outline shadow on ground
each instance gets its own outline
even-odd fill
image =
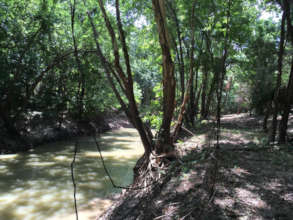
[[[174,162],[166,176],[149,188],[134,192],[128,192],[104,215],[100,219],[167,219],[191,219],[214,220],[227,219],[289,220],[293,219],[293,146],[267,146],[260,141],[264,134],[260,132],[260,126],[257,118],[243,116],[237,117],[223,120],[224,128],[220,150],[216,151],[211,147],[195,141],[196,137],[181,145],[187,151],[186,156],[181,158],[182,162]],[[237,125],[235,127],[233,119]]]

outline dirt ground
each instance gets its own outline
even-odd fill
[[[213,132],[206,132],[198,133],[177,145],[181,158],[171,163],[169,168],[158,170],[159,176],[150,187],[139,190],[125,192],[111,208],[98,219],[147,219],[204,219],[219,219],[260,220],[264,219],[293,220],[293,146],[292,142],[287,145],[268,145],[266,135],[261,130],[261,122],[260,118],[251,117],[247,114],[225,115],[222,120],[222,130],[220,142],[220,149],[216,150]],[[293,118],[291,117],[289,129],[289,137],[293,136]]]

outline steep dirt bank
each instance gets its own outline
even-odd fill
[[[140,185],[143,189],[128,191],[121,195],[119,200],[105,213],[97,219],[146,219],[223,219],[276,219],[289,220],[293,219],[293,145],[273,146],[267,145],[265,135],[261,130],[261,122],[258,118],[250,117],[244,114],[230,115],[223,117],[221,147],[218,151],[214,148],[213,133],[204,133],[196,135],[178,146],[180,154],[180,160],[172,162],[168,168],[159,170],[160,177],[150,186],[145,188],[143,183]],[[289,131],[292,132],[292,117]]]
[[[89,135],[95,133],[102,133],[111,129],[123,127],[132,127],[123,115],[111,114],[100,114],[90,119],[82,121],[78,121],[71,119],[64,119],[61,124],[58,121],[45,119],[38,117],[36,117],[26,122],[19,122],[18,130],[20,131],[21,136],[13,136],[7,133],[4,128],[0,126],[0,154],[21,152],[22,151],[26,151],[30,149],[46,143],[63,140],[78,136]]]

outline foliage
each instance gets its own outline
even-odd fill
[[[111,88],[102,61],[96,57],[96,46],[92,31],[91,23],[87,15],[88,10],[98,32],[101,49],[111,64],[114,60],[111,41],[100,8],[94,0],[76,1],[74,26],[78,58],[81,62],[79,67],[74,54],[74,43],[72,39],[70,1],[44,0],[14,1],[1,1],[0,6],[0,96],[1,102],[0,106],[1,120],[13,127],[16,121],[24,119],[27,114],[33,111],[41,111],[48,117],[54,118],[62,114],[71,117],[77,118],[81,107],[84,118],[89,118],[99,112],[113,111],[122,108]],[[262,114],[266,100],[270,98],[275,84],[280,23],[276,18],[260,19],[264,12],[276,14],[280,12],[280,7],[273,1],[269,1],[265,4],[252,0],[248,1],[232,0],[230,9],[231,21],[227,20],[228,1],[218,0],[202,0],[194,2],[186,0],[166,1],[166,22],[170,35],[170,41],[172,46],[171,55],[175,63],[175,70],[177,91],[176,100],[176,111],[174,115],[178,114],[181,103],[182,83],[186,86],[189,75],[193,71],[194,75],[190,92],[191,101],[185,113],[192,112],[191,116],[196,118],[200,108],[205,105],[210,96],[209,109],[216,105],[215,93],[218,75],[221,69],[224,43],[228,35],[228,56],[225,64],[226,74],[223,80],[225,88],[229,83],[229,89],[223,91],[222,109],[226,112],[236,112],[240,109],[247,110],[252,107]],[[163,108],[162,66],[163,60],[151,2],[134,0],[129,1],[121,0],[120,5],[121,18],[131,65],[135,100],[144,121],[149,122],[151,127],[158,129],[162,124]],[[107,0],[104,5],[114,30],[118,32],[114,0]],[[291,59],[285,55],[283,85],[288,81]],[[127,99],[121,88],[115,83],[122,98],[127,104]],[[284,54],[289,55],[292,49],[288,45]],[[126,68],[122,55],[120,59],[122,68]],[[193,118],[185,118],[187,124]],[[83,85],[84,93],[80,102]],[[194,36],[194,44],[192,48],[192,36]],[[193,18],[192,11],[194,6],[195,13]],[[122,49],[120,40],[117,45]],[[190,67],[193,59],[194,67]],[[192,49],[194,56],[190,57]]]

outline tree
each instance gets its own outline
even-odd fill
[[[120,4],[119,0],[115,0],[116,20],[117,30],[114,29],[108,14],[106,11],[104,2],[101,0],[98,1],[107,30],[111,40],[112,48],[112,53],[114,57],[114,61],[112,62],[108,59],[102,50],[99,41],[99,34],[89,11],[87,13],[92,27],[93,35],[96,45],[96,52],[102,64],[112,88],[116,96],[130,121],[138,131],[142,141],[145,151],[144,155],[140,161],[143,165],[139,164],[138,169],[142,166],[145,168],[149,161],[149,157],[152,152],[161,155],[173,150],[172,140],[170,134],[170,127],[173,115],[175,104],[175,91],[174,64],[171,55],[169,39],[165,18],[165,2],[162,0],[154,0],[152,1],[155,18],[158,27],[159,37],[162,52],[163,72],[163,117],[162,124],[158,133],[158,140],[154,142],[150,129],[142,122],[134,95],[133,85],[134,85],[127,42],[120,15]],[[121,62],[119,47],[120,44],[124,60],[123,66]],[[122,96],[118,91],[118,87],[122,92],[123,96],[125,96],[126,100],[125,102]],[[117,39],[116,34],[118,31],[119,39]]]
[[[277,127],[277,118],[279,110],[279,103],[278,99],[280,92],[282,77],[283,58],[284,52],[285,32],[285,22],[286,16],[284,12],[283,12],[281,24],[280,42],[279,45],[278,64],[278,73],[276,86],[273,99],[274,107],[273,117],[272,126],[271,132],[270,139],[271,142],[275,142],[275,139]]]
[[[281,143],[285,143],[286,141],[288,122],[288,121],[290,110],[290,102],[293,98],[293,59],[292,57],[290,74],[287,86],[286,95],[287,98],[285,102],[285,105],[283,109],[282,119],[280,124],[279,141]],[[292,22],[291,13],[293,6],[292,2],[287,0],[284,0],[282,6],[282,10],[283,8],[286,17],[287,23],[287,30],[289,39],[291,43],[293,47],[293,29]]]
[[[54,8],[49,6],[45,1],[33,8],[32,2],[17,1],[13,3],[17,6],[14,10],[10,2],[5,2],[1,7],[3,22],[1,25],[1,37],[0,41],[1,47],[0,54],[1,60],[1,76],[0,91],[1,97],[0,112],[0,116],[8,133],[16,136],[20,136],[19,132],[15,124],[26,110],[34,94],[34,90],[40,81],[43,79],[44,75],[50,71],[58,59],[51,58],[51,48],[44,46],[50,42],[50,33],[52,25],[52,20]],[[31,13],[25,12],[24,8],[32,8]],[[39,64],[45,64],[45,66]]]

